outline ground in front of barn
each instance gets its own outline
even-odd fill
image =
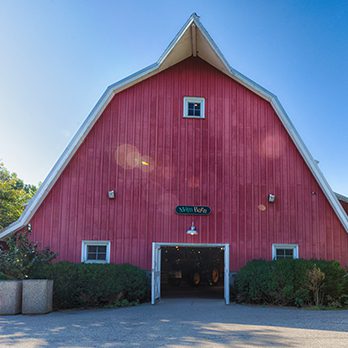
[[[223,300],[209,299],[182,299],[165,299],[155,306],[145,304],[133,307],[114,309],[74,310],[55,312],[46,315],[28,316],[0,316],[0,347],[157,347],[270,347],[348,347],[348,310],[326,311],[315,311],[303,309],[224,304]]]

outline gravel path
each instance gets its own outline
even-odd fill
[[[226,306],[223,301],[195,299],[168,299],[155,306],[147,304],[129,308],[54,312],[44,316],[0,316],[0,347],[161,347],[258,347],[262,346],[293,347],[348,347],[348,311],[316,311],[287,308],[235,305]]]

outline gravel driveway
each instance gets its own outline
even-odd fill
[[[234,304],[227,306],[222,301],[195,299],[168,299],[155,306],[147,304],[128,308],[55,312],[47,315],[39,316],[0,316],[0,347],[128,347],[132,346],[141,347],[223,347],[227,346],[240,347],[278,346],[283,347],[348,347],[348,311],[318,311],[284,308],[238,305]]]

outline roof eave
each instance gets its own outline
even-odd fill
[[[334,193],[338,199],[338,200],[343,202],[348,203],[348,197],[343,195],[336,192],[334,192]]]

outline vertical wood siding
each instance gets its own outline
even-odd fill
[[[79,262],[81,258],[81,240],[111,240],[111,263],[131,263],[147,269],[151,266],[151,242],[231,243],[231,270],[237,270],[250,259],[259,258],[271,259],[271,243],[298,243],[300,258],[338,259],[345,266],[348,262],[348,237],[324,195],[279,120],[269,103],[198,58],[190,58],[116,95],[105,110],[32,219],[33,239],[59,253],[59,259]],[[184,96],[205,97],[206,119],[186,119],[182,117]],[[206,205],[212,209],[211,215],[199,217],[180,216],[175,214],[175,205]],[[185,232],[193,220],[198,229],[198,236],[188,236]],[[266,201],[268,193],[276,194],[276,201],[273,205]],[[106,196],[109,190],[116,190],[116,198],[112,201]]]

